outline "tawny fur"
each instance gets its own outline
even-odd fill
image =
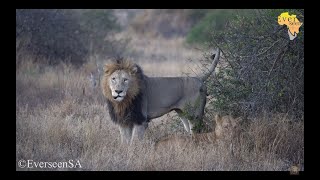
[[[161,140],[156,143],[155,148],[156,150],[163,149],[167,149],[177,147],[183,148],[188,146],[189,145],[195,144],[197,145],[202,144],[215,143],[220,140],[225,141],[230,140],[232,137],[234,129],[237,123],[238,119],[235,119],[230,116],[225,116],[221,117],[220,115],[216,115],[215,120],[216,125],[214,131],[209,133],[205,133],[193,134],[191,137],[187,136],[177,135],[173,135]]]

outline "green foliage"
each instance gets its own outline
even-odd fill
[[[235,15],[238,11],[237,10],[223,9],[219,9],[215,10],[195,10],[191,11],[189,17],[190,15],[191,20],[194,21],[194,26],[190,31],[187,36],[187,43],[199,43],[208,42],[210,34],[212,31],[217,32],[223,30],[223,29],[229,20],[233,19]],[[250,12],[250,10],[243,10],[239,12],[242,14],[246,14]]]
[[[186,14],[188,18],[192,23],[193,24],[195,25],[197,23],[203,18],[211,11],[207,9],[193,9],[186,12],[188,13]]]
[[[212,45],[220,47],[223,52],[223,56],[221,64],[215,80],[208,81],[209,93],[217,99],[211,103],[216,111],[224,113],[231,113],[235,115],[247,115],[256,116],[260,114],[264,111],[276,113],[287,113],[298,119],[303,118],[304,114],[304,26],[302,25],[297,38],[292,41],[289,39],[287,26],[280,26],[277,21],[278,16],[283,12],[289,11],[289,14],[296,14],[300,22],[303,22],[304,10],[256,10],[253,16],[248,16],[238,15],[227,25],[223,31],[213,33],[211,41]]]

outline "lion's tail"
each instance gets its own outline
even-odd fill
[[[201,77],[202,82],[203,81],[207,80],[207,78],[212,74],[215,69],[220,58],[220,50],[221,49],[217,48],[215,53],[211,56],[211,59],[213,59],[213,61],[210,67],[209,72],[208,72],[204,75]]]

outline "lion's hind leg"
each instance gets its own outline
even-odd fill
[[[183,123],[185,130],[189,133],[187,134],[191,134],[192,133],[191,128],[191,126],[190,121],[183,117],[180,117],[180,118]]]
[[[185,129],[187,132],[187,133],[191,135],[192,131],[191,130],[190,121],[183,116],[183,112],[180,110],[176,110],[176,111],[178,114],[183,124]]]
[[[197,104],[194,115],[193,119],[191,119],[191,123],[189,120],[190,126],[190,127],[192,134],[195,133],[200,133],[202,128],[203,124],[204,111],[206,103],[206,90],[204,90],[200,95],[199,104]]]

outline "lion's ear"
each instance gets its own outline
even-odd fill
[[[107,64],[103,66],[103,69],[104,73],[108,74],[110,70],[109,65]]]
[[[217,124],[220,124],[221,123],[221,119],[222,119],[220,114],[216,114],[215,116],[215,120]]]
[[[131,68],[131,74],[136,74],[137,73],[139,69],[137,65],[136,64],[132,66],[134,67]]]

